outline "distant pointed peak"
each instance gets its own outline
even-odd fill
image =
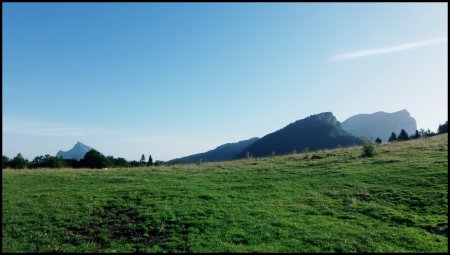
[[[78,142],[73,146],[76,147],[90,147],[80,142]]]
[[[91,147],[84,144],[78,141],[73,147],[73,148],[67,151],[58,150],[57,156],[61,156],[64,158],[74,158],[79,160],[80,159],[85,155],[85,153],[92,149]]]
[[[89,150],[93,148],[80,142],[77,142],[73,147],[72,149],[83,150],[89,151]]]

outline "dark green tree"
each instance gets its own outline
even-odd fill
[[[80,163],[82,167],[91,168],[104,168],[110,166],[111,166],[111,162],[103,155],[99,152],[93,149],[87,152],[82,160],[80,160]]]
[[[374,141],[378,144],[381,144],[382,142],[382,141],[378,136],[377,139]]]
[[[61,168],[65,166],[65,162],[62,161],[61,162],[59,157],[54,157],[47,154],[44,158],[44,167],[53,168]]]
[[[50,162],[49,167],[52,168],[64,168],[69,166],[66,162],[61,156],[59,157],[55,157],[51,156],[50,158]]]
[[[149,157],[148,161],[147,166],[153,166],[153,160],[150,154]]]
[[[431,137],[436,135],[437,134],[433,132],[429,129],[427,129],[425,137],[426,136],[427,137]]]
[[[118,167],[129,167],[129,162],[124,158],[118,157],[120,158],[118,158],[115,160],[117,168]]]
[[[421,135],[420,134],[418,130],[416,130],[414,135],[411,136],[412,139],[416,139],[420,138]]]
[[[165,162],[160,160],[156,160],[154,164],[156,166],[165,165]]]
[[[420,130],[419,128],[419,133],[420,137],[426,137],[426,132],[422,127]]]
[[[116,166],[116,159],[112,156],[106,156],[107,159],[111,162],[111,166],[114,167]]]
[[[120,161],[121,158],[115,158],[112,156],[108,156],[105,158],[107,158],[110,163],[111,161],[111,166],[113,167],[117,167],[126,166],[126,159],[124,163],[121,159]]]
[[[424,130],[422,127],[419,131],[420,138],[421,137],[430,137],[436,135],[436,133],[432,132],[430,129]]]
[[[11,161],[10,164],[11,168],[18,169],[22,169],[27,167],[29,163],[29,161],[23,157],[19,152]]]
[[[141,166],[145,166],[146,165],[145,160],[145,156],[143,153],[139,162],[140,167]]]
[[[30,168],[39,168],[43,167],[43,158],[45,157],[41,156],[37,156],[30,162],[29,167]]]
[[[2,169],[4,169],[8,167],[9,165],[9,161],[10,161],[8,157],[4,155],[2,157]]]
[[[397,138],[397,140],[401,141],[405,141],[409,139],[409,137],[407,133],[404,129],[401,129],[400,133]]]
[[[48,154],[44,156],[38,156],[33,159],[30,163],[28,167],[31,168],[61,168],[65,167],[70,166],[62,157],[57,157],[51,156]]]
[[[440,125],[439,124],[438,130],[438,134],[441,134],[448,133],[448,122],[447,120],[444,124]]]
[[[136,167],[140,166],[140,162],[136,161],[137,160],[133,160],[129,162],[131,167]]]
[[[390,137],[388,141],[391,142],[398,140],[397,139],[397,137],[395,133],[396,132],[392,132]]]
[[[65,163],[68,167],[75,168],[79,168],[83,167],[81,165],[81,159],[80,161],[75,159],[64,159]]]
[[[123,158],[115,158],[112,156],[107,156],[106,158],[110,161],[112,166],[115,167],[128,167],[129,165],[127,161]]]

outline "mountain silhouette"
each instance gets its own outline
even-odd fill
[[[204,162],[215,162],[220,161],[231,160],[235,158],[237,154],[241,152],[242,150],[250,145],[260,138],[255,137],[250,139],[241,141],[234,143],[229,143],[221,145],[214,149],[206,152],[192,155],[180,158],[178,158],[168,161],[168,163],[178,162],[183,163],[193,163],[201,161]]]
[[[310,150],[314,150],[334,148],[338,146],[349,146],[361,144],[361,140],[347,132],[343,129],[340,123],[330,111],[310,116],[309,117],[296,121],[277,131],[269,134],[256,141],[236,156],[236,158],[242,158],[249,154],[255,157],[260,157],[269,156],[273,153],[280,155],[292,153],[295,149],[298,153],[307,148]]]
[[[370,114],[360,114],[350,117],[343,122],[342,123],[342,127],[348,132],[358,137],[374,137],[372,138],[380,137],[383,142],[387,142],[392,132],[394,132],[398,135],[403,128],[409,135],[413,134],[417,128],[416,122],[414,118],[410,116],[409,112],[405,109],[400,111],[389,113],[381,111]]]
[[[61,157],[60,156],[65,159],[74,159],[78,160],[82,159],[87,152],[93,148],[90,147],[80,142],[77,142],[72,149],[71,149],[67,151],[61,151],[60,149],[56,155],[57,157]]]

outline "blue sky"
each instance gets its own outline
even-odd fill
[[[138,160],[142,153],[152,155],[153,159],[166,160],[208,150],[224,143],[264,136],[294,121],[320,112],[332,111],[340,122],[355,114],[382,111],[391,112],[407,109],[416,120],[419,128],[435,130],[448,117],[448,3],[442,3],[149,3],[3,3],[2,147],[3,154],[12,157],[20,152],[31,161],[36,155],[55,154],[59,150],[69,150],[78,140],[106,154]]]

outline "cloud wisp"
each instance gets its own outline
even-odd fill
[[[70,137],[83,136],[87,135],[88,131],[84,128],[74,127],[70,127],[66,125],[51,124],[47,123],[30,121],[18,120],[5,120],[3,126],[3,131],[8,133],[26,135],[36,136],[53,137]]]
[[[385,54],[393,53],[403,51],[437,44],[444,43],[448,41],[447,37],[440,37],[427,40],[409,43],[392,46],[380,48],[367,49],[335,55],[330,58],[333,61],[342,61],[352,59]]]

